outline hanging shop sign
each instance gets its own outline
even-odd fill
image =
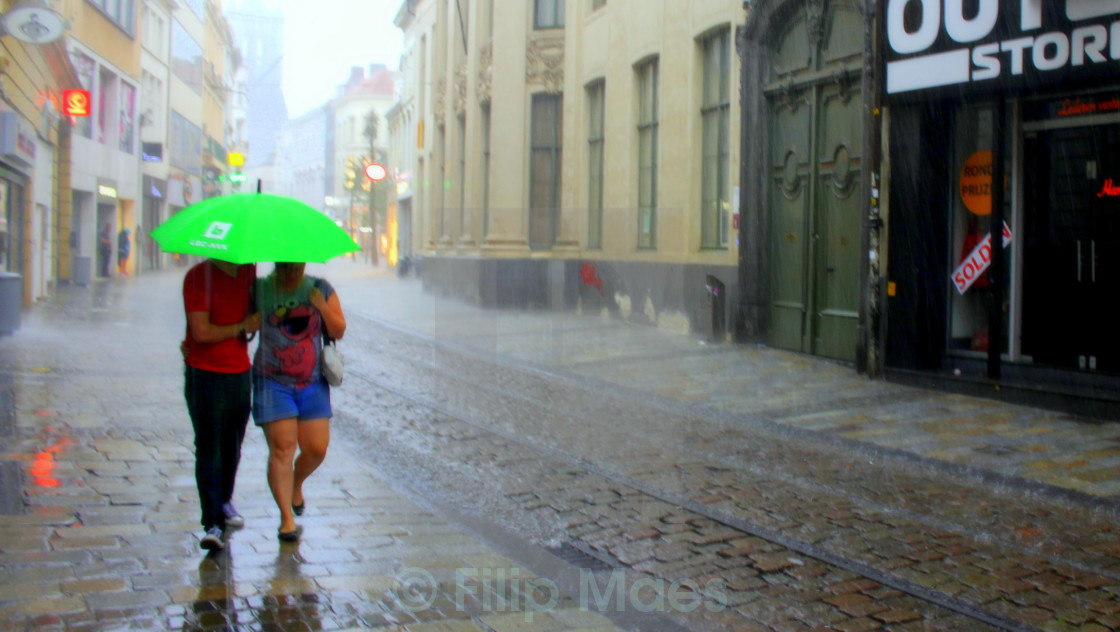
[[[10,9],[0,20],[0,24],[8,34],[20,41],[31,44],[47,44],[57,40],[63,36],[67,27],[66,22],[62,15],[46,7],[38,6],[30,2]]]
[[[1120,0],[903,0],[887,0],[883,23],[886,95],[902,97],[951,88],[958,93],[1026,86],[1038,87],[1120,75]]]
[[[87,117],[91,116],[91,94],[89,90],[77,89],[68,89],[63,91],[63,113],[68,116],[77,117]]]
[[[959,293],[963,295],[987,270],[991,264],[991,245],[992,237],[989,232],[964,259],[951,276],[954,285]],[[1011,244],[1012,234],[1008,225],[1003,222],[1003,247],[1005,248]]]

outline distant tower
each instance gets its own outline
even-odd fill
[[[248,73],[248,115],[247,135],[249,146],[246,167],[252,167],[274,163],[277,134],[288,118],[282,91],[284,17],[280,7],[261,0],[225,0],[224,13],[233,31],[235,44],[241,50]]]

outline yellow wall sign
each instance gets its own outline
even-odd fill
[[[992,210],[992,184],[993,162],[991,151],[984,150],[973,153],[965,162],[960,175],[960,193],[963,204],[971,212],[977,215],[989,215]]]
[[[227,155],[227,161],[230,166],[243,166],[245,163],[245,158],[243,153],[237,152],[229,152]]]

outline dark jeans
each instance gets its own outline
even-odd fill
[[[196,466],[195,473],[202,513],[201,523],[205,529],[215,526],[224,527],[223,504],[232,498],[241,451],[241,447],[250,413],[251,382],[250,371],[236,374],[225,374],[187,367],[185,374],[185,397],[195,433]]]
[[[101,277],[106,277],[110,276],[110,272],[111,250],[99,250],[99,273]]]

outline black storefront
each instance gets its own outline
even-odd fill
[[[1120,6],[1103,0],[1019,1],[890,0],[880,5],[881,74],[887,156],[883,168],[886,198],[887,274],[882,283],[887,309],[881,332],[886,370],[891,378],[928,384],[932,382],[1104,418],[1116,418],[1120,409],[1120,333],[1115,325],[1111,297],[1120,287]]]

